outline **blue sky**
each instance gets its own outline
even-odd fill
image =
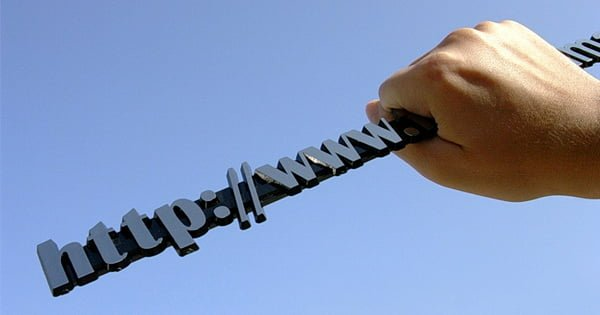
[[[566,197],[551,197],[523,203],[507,203],[446,189],[426,180],[394,156],[381,159],[265,208],[269,220],[242,232],[234,224],[213,230],[197,240],[201,250],[182,258],[171,247],[158,256],[141,260],[57,299],[51,296],[35,253],[36,245],[52,237],[60,246],[73,241],[84,242],[89,229],[99,221],[117,230],[123,215],[133,208],[150,216],[155,209],[178,198],[196,199],[203,190],[226,188],[225,171],[246,161],[256,167],[276,160],[365,124],[364,103],[377,96],[378,85],[390,74],[437,44],[450,30],[487,20],[515,19],[527,25],[556,46],[588,37],[598,29],[597,1],[559,2],[535,1],[455,1],[446,3],[383,1],[2,1],[1,224],[1,313],[6,314],[162,314],[167,313],[222,314],[599,314],[600,306],[600,202]],[[599,68],[589,70],[599,78]]]

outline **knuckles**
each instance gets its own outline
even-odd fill
[[[468,66],[465,61],[465,57],[460,54],[441,49],[435,50],[408,68],[399,71],[384,81],[379,88],[379,97],[384,104],[389,103],[394,103],[398,96],[398,88],[410,77],[411,86],[420,86],[427,89],[432,94],[436,89],[427,88],[433,83],[445,92],[451,90],[453,85],[452,78],[457,75],[461,75]]]
[[[519,29],[523,29],[526,27],[522,25],[522,24],[518,22],[513,20],[508,19],[500,22],[501,25],[506,27]]]
[[[418,64],[414,66],[414,70],[427,82],[435,82],[439,86],[443,86],[450,82],[452,77],[463,72],[462,69],[466,68],[466,64],[463,56],[459,54],[443,50],[439,50],[431,53],[430,55],[423,59]]]
[[[501,26],[498,23],[490,21],[484,21],[479,23],[473,28],[479,31],[491,33],[498,30]]]
[[[497,33],[509,29],[522,29],[525,27],[521,24],[513,20],[507,19],[508,20],[503,20],[499,22],[487,21],[483,21],[477,24],[474,28],[476,30],[492,34],[493,33]]]
[[[402,84],[406,84],[406,80],[410,80],[412,86],[429,86],[434,83],[441,93],[459,92],[464,86],[460,82],[489,82],[489,74],[487,62],[496,56],[502,50],[508,34],[512,32],[518,32],[524,28],[520,23],[510,20],[505,20],[500,22],[482,21],[473,28],[460,28],[447,35],[438,46],[426,55],[414,62],[408,67],[397,72],[381,84],[379,88],[379,96],[383,104],[394,102],[399,98],[398,91]],[[462,76],[462,80],[455,79]]]
[[[458,45],[460,46],[471,43],[478,43],[484,41],[484,33],[476,29],[472,28],[461,28],[452,32],[445,37],[442,41],[439,46],[442,47],[447,46]]]

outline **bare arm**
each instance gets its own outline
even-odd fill
[[[485,22],[473,28],[460,29],[450,34],[435,48],[386,80],[380,87],[380,99],[367,104],[367,115],[373,122],[382,117],[391,118],[391,110],[400,108],[435,119],[438,124],[438,137],[409,147],[396,153],[424,176],[444,186],[504,200],[519,201],[550,195],[569,195],[590,198],[600,198],[600,81],[586,73],[532,31],[512,20],[499,23]]]

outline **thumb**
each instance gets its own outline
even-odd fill
[[[434,138],[424,142],[412,144],[401,150],[394,153],[414,168],[425,177],[444,186],[451,187],[458,189],[463,188],[456,183],[456,179],[468,177],[469,169],[466,165],[465,160],[465,153],[460,145],[447,141],[439,137]],[[367,103],[365,110],[367,116],[370,122],[377,124],[382,117],[388,120],[394,119],[392,113],[384,108],[379,100],[375,99]]]
[[[393,116],[391,112],[383,108],[379,99],[375,99],[368,102],[365,109],[366,114],[370,122],[376,124],[384,117],[388,121],[393,119]]]

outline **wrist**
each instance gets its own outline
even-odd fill
[[[581,101],[585,109],[584,113],[577,124],[574,125],[578,127],[574,130],[568,130],[572,134],[581,134],[576,137],[567,137],[571,143],[567,143],[567,149],[563,158],[563,162],[566,167],[563,170],[567,176],[562,178],[562,184],[561,195],[567,195],[586,198],[600,199],[600,81],[593,78],[594,84],[589,85],[590,88],[588,96]],[[554,174],[554,176],[561,176],[561,174]]]

